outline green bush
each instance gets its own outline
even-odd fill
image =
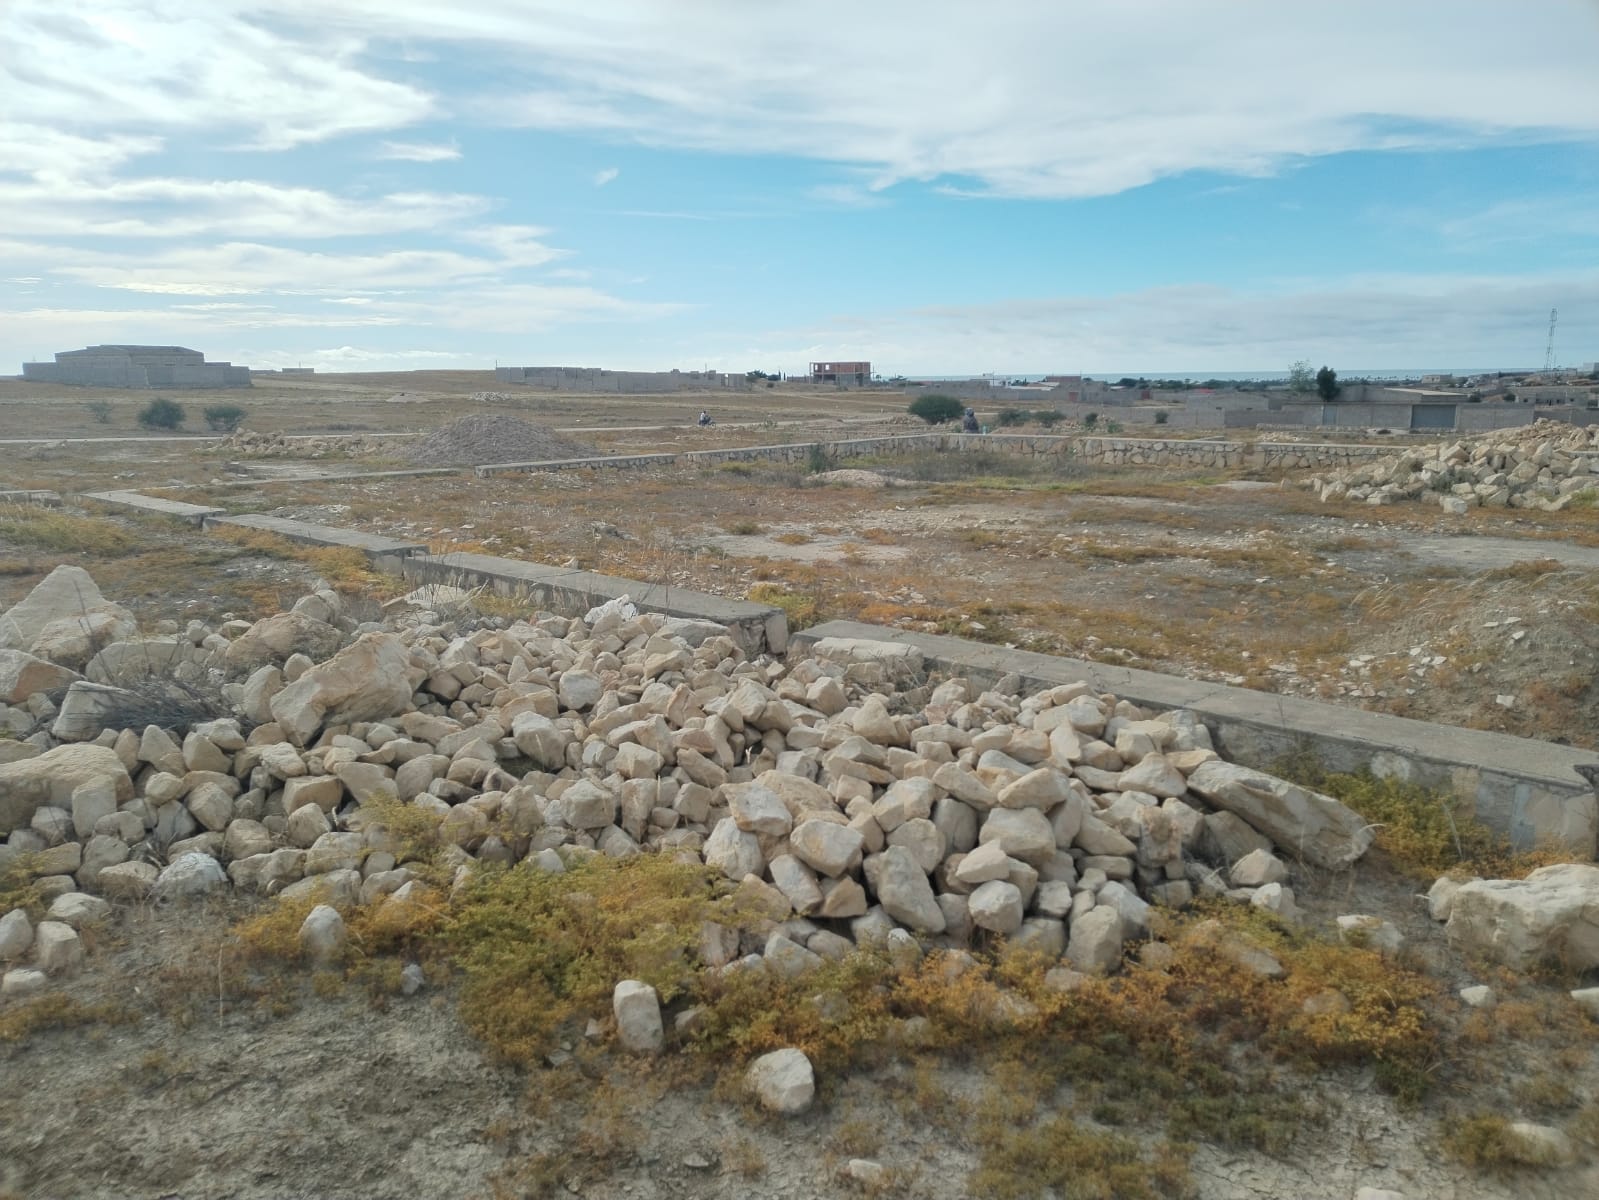
[[[138,413],[137,421],[143,427],[149,429],[175,430],[183,425],[186,415],[182,405],[164,398],[155,398]]]
[[[1007,408],[999,411],[996,418],[997,425],[1001,427],[1017,426],[1024,424],[1031,418],[1027,410],[1012,408]]]
[[[232,404],[207,406],[203,411],[203,416],[208,427],[214,431],[229,432],[236,430],[247,413],[242,407]]]
[[[806,470],[812,474],[818,474],[826,472],[832,469],[832,461],[819,443],[813,443],[809,449],[806,461]]]
[[[1050,428],[1056,425],[1062,418],[1062,414],[1055,410],[1037,410],[1032,413],[1033,421],[1046,428]]]
[[[1083,423],[1086,428],[1091,429],[1095,428],[1098,422],[1099,416],[1097,412],[1089,412],[1083,416]]]
[[[1169,423],[1169,412],[1165,410],[1160,410],[1155,413],[1154,418],[1154,423],[1158,425],[1165,425]]]
[[[908,411],[930,425],[945,423],[960,418],[964,411],[965,405],[956,397],[938,393],[928,393],[919,397],[908,406]]]
[[[91,415],[96,422],[102,424],[109,424],[112,411],[111,402],[101,399],[88,402],[86,406]]]

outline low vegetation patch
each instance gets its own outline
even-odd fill
[[[103,518],[83,516],[40,507],[15,505],[0,506],[0,541],[36,550],[60,554],[83,554],[95,557],[118,557],[141,550],[143,542],[116,522]]]
[[[1397,865],[1424,879],[1447,873],[1474,874],[1496,878],[1519,878],[1537,867],[1571,859],[1570,853],[1556,850],[1516,852],[1505,838],[1476,819],[1470,802],[1454,793],[1392,778],[1379,778],[1368,772],[1344,773],[1329,771],[1313,753],[1299,752],[1273,764],[1273,772],[1340,800],[1376,826],[1376,843]]]

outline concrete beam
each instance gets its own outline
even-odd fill
[[[669,453],[628,455],[479,465],[473,469],[478,477],[489,477],[495,475],[546,472],[580,469],[630,469],[661,465],[673,465],[679,456]]]
[[[207,517],[226,515],[226,509],[198,505],[145,495],[136,491],[120,490],[84,493],[84,498],[108,506],[175,518],[196,526],[202,526]]]
[[[1454,792],[1473,803],[1477,818],[1521,848],[1555,843],[1593,858],[1599,849],[1599,799],[1573,768],[1599,759],[1596,752],[1490,732],[1476,731],[1123,667],[1012,650],[971,641],[839,620],[797,632],[790,641],[794,652],[806,653],[825,637],[848,638],[913,646],[922,653],[927,671],[945,676],[964,676],[983,686],[1014,672],[1028,691],[1081,680],[1131,702],[1156,709],[1191,708],[1211,727],[1219,748],[1229,759],[1263,769],[1295,750],[1310,749],[1332,770],[1368,771]]]
[[[271,533],[298,544],[354,549],[360,551],[381,570],[395,574],[400,573],[400,563],[408,557],[425,552],[425,544],[295,520],[255,514],[207,517],[203,523],[207,529],[222,527],[240,528]]]
[[[464,587],[486,586],[500,595],[527,599],[531,605],[577,616],[611,599],[626,595],[641,610],[680,618],[710,621],[728,627],[748,652],[782,654],[789,644],[786,616],[780,609],[747,601],[729,599],[673,587],[552,566],[471,553],[409,556],[401,565],[402,576],[422,582],[449,584]]]
[[[61,503],[59,494],[49,490],[24,490],[0,490],[0,504],[13,505],[57,506]]]

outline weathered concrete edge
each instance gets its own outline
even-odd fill
[[[1362,770],[1450,789],[1473,803],[1478,819],[1522,848],[1553,842],[1595,857],[1599,800],[1572,768],[1595,759],[1595,752],[1497,733],[1470,730],[1123,667],[1012,650],[956,638],[898,630],[856,622],[834,620],[793,634],[793,650],[806,650],[825,637],[867,639],[915,646],[930,670],[987,684],[1008,673],[1018,673],[1029,690],[1079,680],[1138,704],[1159,709],[1190,708],[1203,717],[1229,759],[1264,768],[1297,749],[1310,748],[1333,770]]]
[[[403,577],[429,583],[446,583],[462,586],[485,586],[502,595],[523,597],[555,611],[585,610],[626,594],[639,609],[680,618],[703,620],[727,626],[749,654],[785,652],[789,636],[786,616],[781,609],[748,601],[730,599],[670,586],[492,556],[460,552],[441,555],[422,554],[408,557],[399,564]]]
[[[217,507],[197,505],[150,496],[132,490],[110,490],[99,492],[82,493],[82,498],[102,505],[175,518],[200,527],[208,517],[225,515],[227,510]]]
[[[427,545],[350,530],[258,514],[207,516],[201,524],[208,530],[223,526],[247,529],[270,533],[299,544],[359,550],[382,571],[399,575],[399,565],[405,558],[426,552]]]

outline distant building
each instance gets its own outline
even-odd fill
[[[23,380],[77,386],[134,389],[208,389],[251,386],[250,369],[225,362],[206,362],[201,352],[177,346],[101,345],[80,350],[56,353],[54,363],[23,363]]]
[[[862,387],[870,383],[872,375],[871,363],[867,361],[842,361],[838,362],[810,362],[810,375],[812,383]]]
[[[496,367],[496,382],[561,392],[584,393],[651,394],[721,390],[728,391],[750,391],[754,385],[744,374],[709,371],[613,371],[597,368],[550,367]]]

